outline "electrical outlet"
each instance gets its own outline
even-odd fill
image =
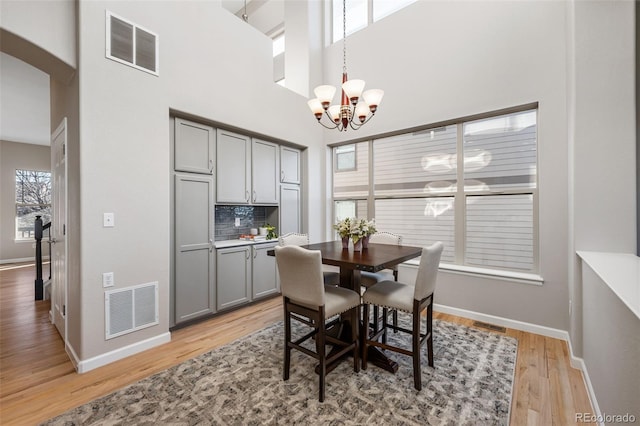
[[[104,213],[103,216],[103,227],[113,227],[115,226],[114,221],[114,213]]]
[[[241,218],[237,217],[235,219],[235,227],[240,227],[240,219]]]
[[[103,284],[103,288],[112,287],[114,284],[114,273],[112,272],[106,272],[108,273],[103,273],[103,280],[102,278]]]

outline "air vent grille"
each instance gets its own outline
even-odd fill
[[[158,283],[154,282],[121,289],[112,290],[105,292],[105,309],[106,339],[112,338],[148,327],[159,323],[158,308]]]
[[[152,32],[145,29],[123,18],[117,16],[108,11],[106,13],[106,57],[116,61],[153,74],[158,76],[158,36]]]

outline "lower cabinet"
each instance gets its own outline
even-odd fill
[[[279,293],[279,283],[276,270],[275,257],[267,256],[267,251],[274,248],[277,243],[260,244],[231,247],[217,250],[217,310],[222,310],[241,305],[262,297]]]

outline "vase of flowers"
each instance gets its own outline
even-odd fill
[[[368,221],[365,219],[361,219],[360,222],[359,227],[363,235],[362,238],[362,248],[367,250],[370,235],[375,233],[376,231],[375,223],[375,219]]]
[[[349,239],[351,235],[351,231],[352,221],[350,218],[346,218],[338,222],[332,227],[337,231],[339,235],[342,240],[342,249],[348,249]]]
[[[353,243],[354,247],[354,251],[362,251],[362,239],[364,236],[362,225],[362,220],[355,219],[351,221],[350,237]]]

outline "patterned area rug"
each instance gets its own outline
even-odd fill
[[[314,371],[314,359],[293,350],[290,379],[286,382],[282,380],[283,354],[283,324],[279,323],[133,384],[111,394],[72,410],[45,423],[52,425],[139,425],[143,424],[202,425],[262,425],[303,424],[362,425],[369,424],[402,425],[508,425],[518,341],[509,337],[442,321],[434,320],[434,369],[427,366],[425,345],[423,349],[423,389],[419,392],[414,389],[411,358],[395,353],[388,354],[400,364],[395,375],[371,365],[366,371],[354,372],[352,361],[344,361],[327,376],[325,403],[318,403],[318,378]],[[410,343],[410,337],[402,333],[389,333],[389,342],[394,344],[397,339]],[[400,316],[401,325],[409,326],[408,318]],[[293,329],[298,333],[307,330],[301,326]]]

